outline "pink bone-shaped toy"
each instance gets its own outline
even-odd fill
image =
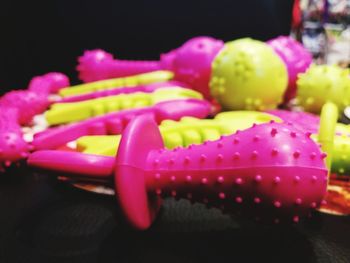
[[[207,98],[211,97],[208,86],[211,73],[211,65],[213,60],[223,46],[225,42],[209,37],[202,36],[193,38],[184,43],[181,47],[161,55],[160,61],[133,61],[115,60],[112,55],[101,50],[86,51],[83,56],[79,58],[79,64],[77,67],[80,79],[87,82],[116,77],[127,76],[161,69],[172,70],[175,74],[175,79],[188,84],[194,89],[202,93]]]
[[[170,81],[166,82],[159,82],[146,85],[133,86],[131,87],[114,88],[106,90],[98,91],[85,94],[71,96],[59,99],[54,102],[59,103],[75,102],[92,99],[96,98],[109,96],[122,94],[126,94],[138,92],[150,93],[158,89],[176,87],[180,87],[189,88],[186,84],[175,81]]]
[[[35,115],[43,112],[49,104],[49,94],[57,92],[61,88],[69,86],[69,81],[67,77],[61,73],[53,72],[42,76],[34,77],[31,81],[28,87],[28,90],[18,90],[9,92],[0,98],[0,165],[10,166],[12,162],[17,161],[21,159],[26,158],[31,147],[24,141],[21,125],[29,124]]]
[[[156,123],[146,115],[136,118],[128,125],[123,134],[116,158],[61,151],[37,151],[28,158],[28,164],[35,167],[101,179],[109,179],[114,176],[116,195],[122,210],[128,222],[137,229],[148,229],[156,216],[163,198],[168,196],[185,198],[221,208],[225,212],[237,212],[244,216],[252,217],[264,222],[298,222],[300,217],[307,214],[321,203],[327,187],[327,170],[324,163],[325,154],[320,149],[307,135],[290,125],[274,123],[255,125],[251,128],[229,136],[224,136],[216,141],[208,141],[200,145],[192,145],[186,148],[164,149],[163,141]]]
[[[161,102],[149,107],[145,108],[125,110],[91,118],[80,122],[57,127],[50,128],[42,132],[35,134],[32,144],[36,150],[43,149],[53,149],[63,145],[82,136],[88,135],[120,134],[130,120],[141,114],[151,114],[158,123],[165,119],[178,120],[184,116],[191,116],[199,118],[204,118],[211,112],[211,107],[209,103],[203,100],[193,99],[185,99],[183,100],[176,100]]]

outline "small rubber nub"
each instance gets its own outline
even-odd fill
[[[155,198],[149,199],[145,183],[144,170],[148,155],[153,150],[158,150],[164,148],[163,140],[157,125],[153,118],[147,115],[140,115],[130,122],[122,135],[121,141],[118,150],[116,160],[115,175],[115,185],[116,195],[121,209],[129,223],[137,229],[144,230],[150,227],[158,212],[161,204],[160,199]]]

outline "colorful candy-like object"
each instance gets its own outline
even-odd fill
[[[223,41],[210,37],[202,36],[190,39],[180,47],[165,54],[161,54],[160,61],[135,61],[115,60],[112,55],[101,50],[86,51],[83,56],[79,58],[79,64],[77,67],[80,79],[87,82],[111,78],[127,76],[140,73],[149,72],[157,70],[170,70],[174,72],[176,80],[189,84],[194,89],[201,92],[204,96],[208,98],[210,94],[208,85],[211,73],[211,65],[214,58],[224,45]]]
[[[177,100],[169,98],[169,100],[155,103],[154,105],[140,108],[122,110],[105,114],[105,115],[93,117],[79,122],[56,127],[49,128],[44,131],[35,134],[32,143],[34,149],[54,149],[64,145],[69,142],[77,139],[82,136],[91,135],[120,134],[131,120],[137,116],[146,114],[152,116],[159,123],[163,120],[167,119],[174,120],[178,120],[184,116],[191,116],[199,118],[204,118],[210,114],[211,110],[211,105],[205,100],[190,98],[177,99]]]
[[[238,211],[242,215],[269,222],[298,222],[300,216],[304,216],[321,203],[327,187],[327,170],[323,160],[325,156],[314,142],[306,135],[290,125],[273,123],[261,124],[229,136],[225,136],[216,141],[211,141],[198,145],[192,145],[186,148],[164,149],[163,141],[156,124],[152,119],[143,115],[134,119],[124,131],[116,159],[109,157],[68,152],[50,151],[37,151],[29,157],[28,162],[31,166],[65,172],[71,172],[88,177],[108,179],[114,176],[117,199],[128,222],[137,229],[147,229],[151,225],[159,210],[161,199],[168,196],[185,198],[221,208],[226,212],[234,213]]]
[[[89,83],[81,84],[65,88],[59,91],[59,96],[66,97],[80,95],[98,91],[109,90],[109,89],[131,87],[135,87],[139,85],[145,85],[157,82],[162,82],[170,80],[173,78],[173,73],[169,71],[153,71],[155,72],[146,73],[132,76],[116,78],[103,80],[98,81]]]
[[[214,119],[200,119],[192,117],[182,117],[179,121],[167,120],[162,121],[159,127],[166,149],[173,149],[177,147],[186,147],[193,144],[200,144],[205,141],[214,140],[218,140],[221,136],[233,134],[238,130],[243,130],[249,128],[253,125],[257,124],[266,123],[271,121],[282,122],[279,118],[267,113],[251,111],[236,111],[232,112],[223,112],[216,115]],[[97,135],[83,136],[77,140],[77,149],[81,152],[91,154],[96,154],[110,156],[115,156],[118,148],[121,137],[121,135],[107,135],[101,136]]]
[[[296,83],[298,74],[303,73],[308,69],[312,62],[312,56],[310,52],[300,43],[292,38],[288,36],[280,36],[266,42],[278,54],[285,64],[287,68],[288,74],[288,87],[284,95],[284,101],[286,102],[290,100],[296,96]]]
[[[122,94],[128,94],[138,92],[151,93],[159,89],[178,87],[189,88],[186,84],[175,81],[168,81],[166,82],[157,82],[149,84],[135,86],[125,87],[112,88],[104,90],[92,92],[84,94],[71,96],[57,99],[54,103],[60,103],[77,102],[104,97],[117,95]]]
[[[166,148],[171,149],[179,146],[184,147],[194,144],[200,144],[207,140],[215,140],[220,138],[220,136],[231,134],[239,130],[243,130],[250,127],[255,124],[266,123],[272,120],[278,122],[293,123],[293,126],[303,132],[312,134],[311,137],[315,142],[319,142],[318,133],[320,122],[320,117],[311,113],[301,112],[292,112],[284,110],[272,110],[267,113],[251,111],[241,111],[223,112],[216,115],[214,119],[199,119],[191,117],[184,117],[179,121],[164,120],[159,127]],[[338,122],[335,126],[334,145],[332,152],[332,159],[331,172],[340,175],[350,175],[350,126]],[[84,153],[111,156],[116,154],[121,137],[121,135],[109,136],[96,136],[83,136],[77,140],[77,150]],[[329,123],[329,116],[327,118]]]
[[[280,57],[266,44],[259,41],[247,38],[226,43],[225,46],[215,58],[212,65],[212,74],[210,82],[211,95],[227,110],[263,110],[276,108],[283,101],[283,97],[287,87],[288,76],[286,68]]]
[[[321,110],[322,106],[327,102],[332,102],[337,105],[340,112],[342,112],[346,106],[350,105],[350,83],[349,70],[340,68],[340,67],[333,65],[313,65],[304,73],[299,75],[299,78],[297,82],[297,103],[306,111],[318,114]]]
[[[50,109],[45,112],[45,117],[48,123],[51,125],[70,123],[84,120],[93,117],[106,114],[112,112],[117,112],[126,109],[149,107],[163,101],[191,98],[202,99],[202,95],[194,90],[177,87],[169,87],[171,88],[157,89],[152,93],[144,92],[138,92],[126,94],[122,94],[75,102],[65,103],[56,103],[52,105]]]

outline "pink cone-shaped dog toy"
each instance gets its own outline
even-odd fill
[[[156,217],[162,198],[169,196],[185,198],[221,208],[227,212],[237,212],[242,215],[255,218],[265,222],[298,222],[299,218],[320,204],[327,188],[327,170],[323,160],[325,156],[314,142],[306,135],[290,125],[273,123],[259,125],[215,141],[209,141],[202,144],[171,150],[164,149],[162,138],[155,122],[147,116],[141,116],[134,119],[127,127],[123,134],[116,158],[68,152],[50,151],[37,151],[28,158],[28,164],[32,166],[56,171],[69,172],[89,177],[107,179],[114,175],[117,198],[128,222],[137,229],[147,229]]]
[[[167,53],[161,55],[160,61],[133,61],[115,60],[112,55],[101,50],[86,51],[83,56],[79,58],[79,64],[76,69],[79,71],[79,77],[83,82],[88,82],[110,78],[126,76],[163,69],[175,71],[175,79],[188,84],[194,89],[201,92],[207,99],[210,95],[208,84],[211,72],[211,64],[214,58],[224,45],[223,41],[208,37],[201,36],[193,38],[184,43],[181,47]]]
[[[308,68],[312,62],[312,56],[308,50],[301,44],[292,38],[287,36],[280,36],[271,40],[267,41],[267,44],[271,46],[274,50],[280,57],[286,65],[288,73],[288,87],[284,95],[284,101],[286,102],[295,97],[296,95],[296,83],[297,77],[299,73],[304,73]]]
[[[57,127],[50,128],[42,132],[35,134],[32,144],[36,150],[43,149],[54,149],[80,137],[86,135],[120,134],[131,120],[137,116],[143,114],[147,114],[153,116],[158,123],[165,119],[178,120],[184,116],[190,116],[200,118],[205,118],[211,112],[211,107],[208,101],[196,99],[184,99],[182,100],[176,100],[161,102],[149,107],[136,109],[124,110],[118,112],[114,112],[88,119],[80,122]]]

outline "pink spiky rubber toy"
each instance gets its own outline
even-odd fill
[[[112,55],[102,50],[98,50],[86,51],[83,56],[78,59],[79,63],[77,67],[79,73],[79,77],[83,82],[88,82],[110,78],[126,76],[163,69],[175,72],[175,79],[188,84],[194,89],[201,92],[206,98],[210,97],[209,86],[208,88],[211,71],[211,63],[215,57],[224,45],[223,41],[208,37],[202,36],[190,39],[180,47],[165,54],[161,55],[160,61],[127,61],[114,59]]]
[[[3,166],[8,167],[14,162],[27,157],[31,148],[24,140],[21,126],[29,124],[34,116],[44,111],[50,103],[49,99],[49,95],[55,93],[60,89],[69,85],[69,79],[62,73],[53,72],[40,76],[34,77],[30,83],[27,90],[18,90],[9,92],[0,98],[0,170],[2,170]]]
[[[292,38],[287,36],[280,36],[266,42],[278,54],[285,64],[287,68],[288,74],[288,87],[284,95],[284,101],[286,102],[295,97],[297,88],[296,83],[298,74],[303,73],[308,69],[312,62],[312,56],[310,52],[300,43]]]
[[[28,158],[28,164],[32,166],[62,172],[67,172],[82,176],[103,179],[108,179],[114,176],[117,199],[128,222],[137,229],[148,229],[156,216],[163,198],[168,196],[185,198],[221,208],[224,212],[237,213],[266,222],[298,222],[300,217],[310,212],[310,210],[320,205],[327,188],[327,170],[323,160],[325,156],[320,149],[307,135],[290,125],[274,123],[255,125],[251,128],[229,136],[225,136],[216,141],[208,141],[200,145],[192,145],[186,148],[177,148],[173,150],[164,149],[162,137],[155,122],[147,116],[139,116],[129,124],[123,134],[116,158],[68,152],[48,151],[37,151]]]

